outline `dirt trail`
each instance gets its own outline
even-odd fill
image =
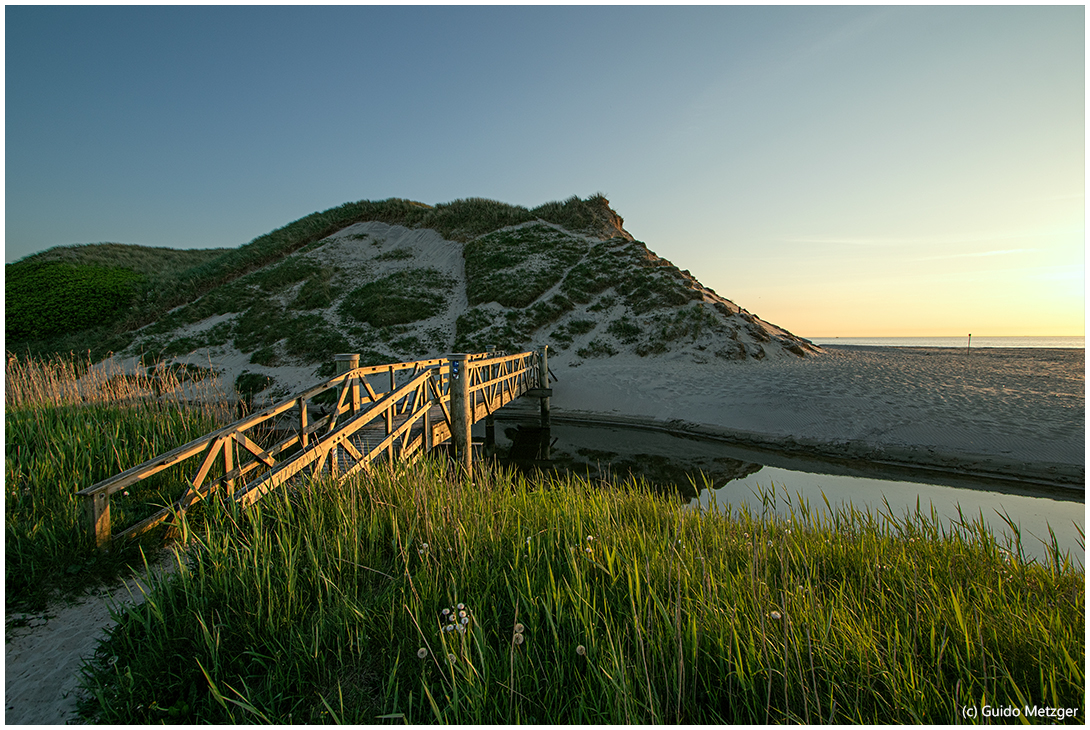
[[[99,641],[114,624],[109,608],[122,603],[141,602],[148,583],[146,574],[133,577],[116,586],[99,588],[72,603],[58,602],[38,614],[14,614],[7,616],[5,675],[5,724],[64,724],[77,721],[76,711],[81,667],[93,654]],[[150,569],[168,571],[177,564],[165,552]],[[12,627],[23,619],[26,625]]]

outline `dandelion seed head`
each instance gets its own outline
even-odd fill
[[[460,611],[465,609],[465,604],[461,603],[459,603],[458,602],[457,607]]]
[[[525,626],[521,623],[517,623],[514,627],[514,632],[519,634],[523,633]]]
[[[463,626],[464,625],[468,624],[469,620],[469,618],[467,617],[463,617],[460,622]]]
[[[577,655],[581,656],[585,656],[586,654],[586,650],[585,646],[581,645],[576,646],[576,651]]]
[[[456,657],[453,653],[449,653],[447,658],[450,663],[456,663],[457,659]]]
[[[417,655],[419,659],[423,659],[427,657],[428,652],[426,648],[420,648],[417,653]]]
[[[514,643],[517,645],[521,645],[524,640],[523,634],[519,633],[516,633],[513,638]]]
[[[770,614],[770,617],[775,620],[779,620],[783,617],[782,616],[780,612],[776,610],[772,610]]]
[[[445,608],[442,610],[442,614],[445,616],[449,614],[450,613],[450,609],[449,608]]]

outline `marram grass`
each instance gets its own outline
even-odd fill
[[[9,358],[6,365],[5,406],[5,601],[8,607],[41,608],[53,593],[71,594],[124,570],[126,563],[140,560],[139,552],[124,544],[108,553],[97,550],[90,538],[84,506],[76,492],[232,421],[236,417],[213,374],[191,374],[158,366],[139,374],[127,374],[117,366],[96,366],[69,356],[42,360]],[[112,496],[111,517],[117,531],[147,516],[182,495],[184,474],[177,469],[154,476]]]
[[[601,486],[574,479],[535,484],[507,473],[485,473],[470,483],[451,478],[437,462],[425,461],[390,472],[381,469],[341,487],[324,481],[269,496],[251,513],[211,507],[202,526],[185,531],[176,571],[156,578],[144,604],[127,606],[85,673],[93,697],[82,710],[94,722],[321,722],[576,723],[953,722],[969,704],[1079,706],[1084,695],[1084,574],[1066,560],[1029,564],[1001,549],[981,525],[943,528],[935,514],[878,517],[848,508],[823,519],[800,505],[789,519],[729,510],[700,514],[678,500],[635,485]]]

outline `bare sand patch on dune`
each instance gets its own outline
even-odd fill
[[[971,352],[933,348],[829,347],[824,357],[748,362],[697,363],[622,356],[569,366],[557,357],[553,404],[558,414],[667,424],[676,429],[722,436],[745,442],[857,458],[1083,486],[1085,461],[1084,350],[984,349]]]

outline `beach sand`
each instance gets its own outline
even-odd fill
[[[625,356],[579,362],[563,354],[550,358],[550,370],[557,376],[552,401],[554,417],[626,425],[637,423],[679,432],[721,437],[735,442],[822,455],[1083,488],[1085,463],[1084,351],[1080,349],[984,349],[827,347],[823,356],[803,359],[788,357],[756,362],[706,362]]]

